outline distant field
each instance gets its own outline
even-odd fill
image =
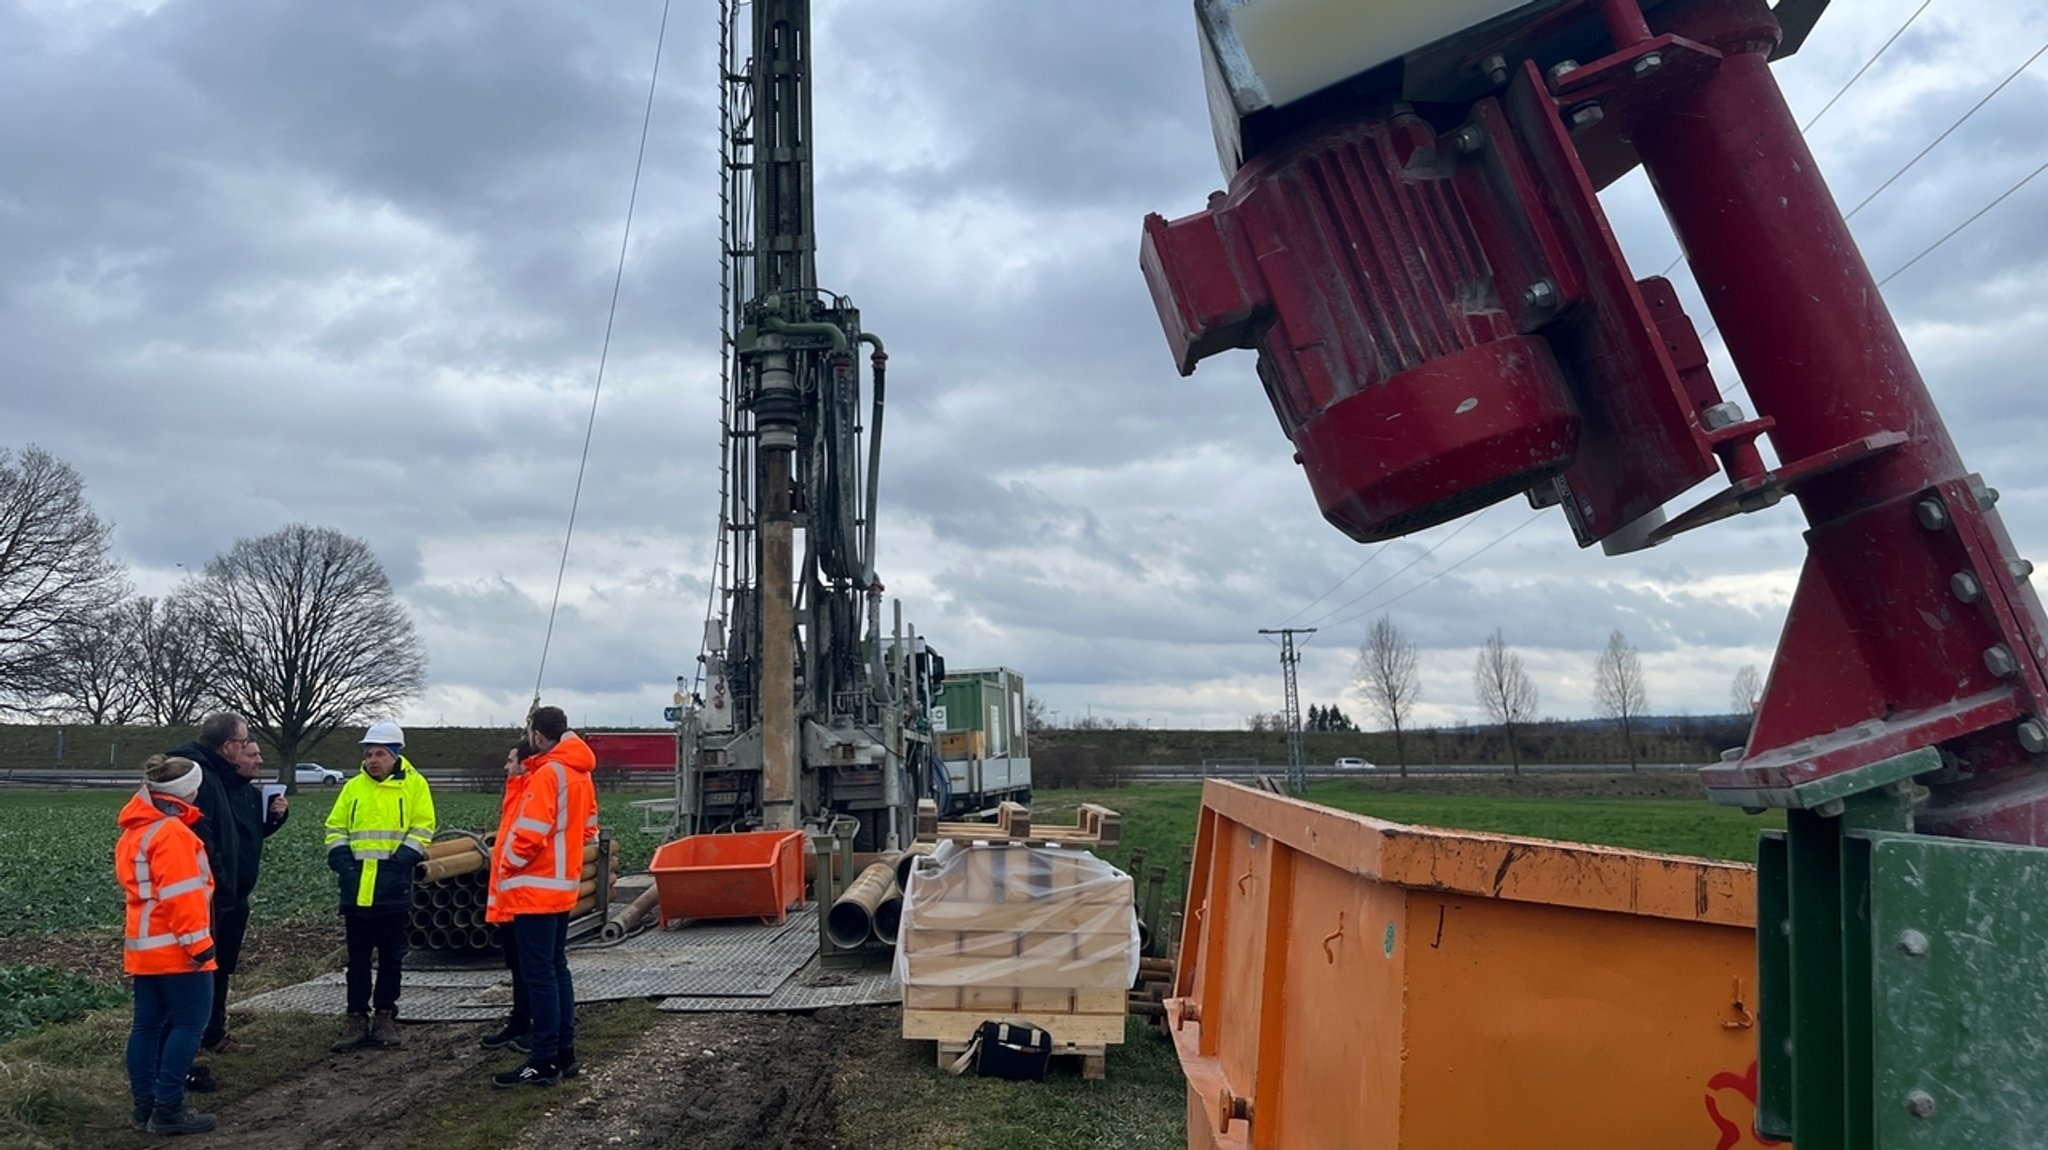
[[[0,936],[30,935],[93,927],[121,927],[123,901],[112,870],[112,851],[118,835],[114,817],[131,793],[118,791],[40,792],[0,791]],[[291,818],[266,844],[263,874],[258,888],[255,919],[265,921],[337,915],[335,887],[323,853],[324,823],[335,791],[309,789],[294,799]],[[640,832],[641,816],[625,804],[644,795],[605,795],[600,801],[604,824],[617,835],[623,870],[644,869],[658,841]],[[487,794],[438,794],[436,804],[441,828],[490,832],[498,820],[498,798]]]
[[[1391,788],[1382,781],[1327,780],[1312,783],[1307,797],[1314,802],[1399,823],[1519,835],[1745,862],[1752,861],[1759,830],[1783,827],[1783,814],[1752,816],[1707,802],[1704,798],[1496,797],[1480,795],[1411,793]],[[1123,843],[1103,855],[1128,870],[1132,850],[1143,851],[1146,867],[1166,866],[1171,886],[1179,881],[1180,849],[1192,844],[1200,803],[1200,785],[1159,784],[1110,790],[1046,792],[1036,804],[1041,822],[1067,821],[1081,802],[1096,802],[1120,811],[1124,817]]]

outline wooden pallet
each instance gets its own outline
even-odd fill
[[[1102,1044],[1060,1044],[1054,1046],[1050,1056],[1055,1059],[1079,1059],[1078,1073],[1083,1080],[1103,1080],[1106,1076],[1106,1046]],[[937,1045],[936,1066],[947,1070],[968,1048],[968,1044],[939,1041]]]
[[[916,819],[916,841],[930,842],[943,840],[1093,847],[1115,847],[1120,841],[1121,817],[1118,812],[1097,804],[1082,804],[1073,825],[1033,826],[1030,809],[1016,802],[1006,801],[999,804],[997,823],[946,822],[939,819],[936,803],[928,799],[919,801]]]

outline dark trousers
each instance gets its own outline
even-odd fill
[[[347,952],[346,997],[348,1013],[367,1014],[373,1002],[377,1010],[395,1010],[399,998],[408,916],[407,911],[366,911],[344,913]],[[372,954],[376,959],[374,998],[372,992]]]
[[[227,1032],[227,1006],[231,975],[236,971],[250,916],[250,907],[246,903],[239,908],[223,909],[215,907],[212,934],[216,947],[218,968],[214,973],[210,1013],[201,1041],[208,1045],[218,1042]]]
[[[555,1062],[574,1047],[574,991],[566,953],[569,912],[554,914],[514,916],[512,930],[520,967],[519,974],[526,987],[532,1018],[532,1038],[531,1061],[537,1064]]]
[[[149,1104],[175,1109],[182,1107],[186,1089],[186,1077],[198,1049],[212,996],[213,971],[181,974],[139,975],[133,978],[134,1014],[125,1057],[132,1098],[138,1106]]]
[[[530,1032],[533,1024],[531,996],[520,966],[518,949],[511,924],[505,924],[501,929],[504,958],[511,980],[512,996],[508,1027],[512,1031],[520,1033]]]

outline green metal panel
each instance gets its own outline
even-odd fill
[[[1791,1050],[1789,861],[1787,835],[1771,830],[1760,835],[1757,859],[1758,1048],[1759,1092],[1755,1121],[1757,1130],[1770,1138],[1789,1139],[1792,1134],[1792,1073]]]
[[[1871,834],[1871,940],[1875,1150],[2034,1147],[2048,1145],[2048,850],[1922,836]]]
[[[946,730],[966,730],[981,729],[986,721],[983,701],[984,685],[981,680],[974,678],[949,678],[942,686],[939,702],[947,709]]]

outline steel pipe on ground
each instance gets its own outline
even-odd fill
[[[917,859],[927,856],[936,848],[934,843],[914,843],[900,853],[895,865],[895,874],[897,883],[900,888],[907,889],[911,870],[915,866]]]
[[[658,890],[651,886],[631,903],[619,909],[600,931],[604,941],[615,941],[636,932],[658,906]]]
[[[874,929],[874,917],[877,907],[895,886],[895,869],[893,861],[879,861],[863,870],[828,910],[826,924],[827,937],[837,946],[851,949],[866,941]]]
[[[871,923],[871,934],[877,941],[894,946],[898,937],[902,911],[902,889],[892,876],[889,886],[873,911]]]

